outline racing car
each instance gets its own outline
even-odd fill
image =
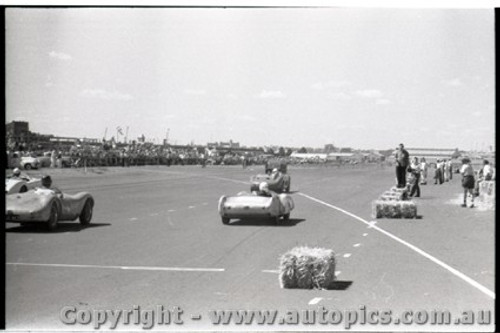
[[[56,230],[59,221],[75,221],[78,217],[81,225],[88,225],[92,218],[94,203],[93,197],[87,192],[82,192],[72,195],[64,193],[59,193],[49,189],[37,188],[34,190],[22,193],[6,195],[6,222],[23,223],[37,222],[46,223],[49,230]]]
[[[251,193],[241,192],[234,196],[223,196],[219,199],[218,210],[224,224],[229,224],[230,220],[237,218],[241,219],[250,218],[270,218],[278,225],[282,216],[284,222],[289,222],[290,213],[294,207],[294,203],[291,196],[287,194],[274,194],[270,196],[262,196]]]
[[[267,160],[265,164],[265,173],[267,174],[271,174],[272,170],[276,168],[277,169],[282,173],[285,174],[287,173],[287,163],[284,159],[272,158],[268,160]]]
[[[266,182],[268,185],[270,190],[279,193],[290,193],[291,179],[290,175],[281,173],[275,178],[272,173],[271,175],[265,174],[259,174],[255,176],[251,177],[251,182],[250,191],[255,191],[258,189],[260,182]]]
[[[26,192],[31,189],[41,186],[41,179],[37,178],[33,178],[27,175],[24,175],[19,177],[7,177],[5,180],[5,194],[20,193]]]

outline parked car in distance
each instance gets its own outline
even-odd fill
[[[29,156],[22,156],[20,160],[19,165],[22,169],[29,170],[34,169],[38,169],[40,165],[40,161],[35,157]]]

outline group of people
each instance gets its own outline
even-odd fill
[[[409,197],[420,197],[420,185],[427,184],[428,171],[429,167],[424,157],[419,160],[416,156],[411,161],[408,151],[404,149],[404,145],[400,144],[395,153],[396,163],[396,168],[397,188],[409,188]],[[474,197],[479,195],[480,182],[485,181],[493,180],[493,169],[488,160],[484,160],[482,168],[478,171],[476,180],[476,174],[468,157],[462,158],[462,166],[459,171],[462,176],[462,186],[464,190],[464,197],[462,207],[467,207],[467,196],[471,197],[471,203],[470,207],[474,207]],[[434,177],[434,184],[441,184],[452,180],[454,170],[450,159],[437,159]]]
[[[482,168],[476,174],[469,158],[463,158],[462,161],[462,166],[459,172],[463,175],[462,181],[462,185],[464,189],[463,202],[462,207],[467,207],[467,198],[470,197],[471,199],[471,203],[470,207],[473,208],[474,206],[474,198],[479,195],[480,184],[484,181],[490,181],[494,178],[493,169],[490,164],[488,160],[484,160]]]
[[[409,194],[410,197],[420,197],[420,187],[419,185],[422,178],[422,184],[426,184],[427,180],[427,164],[424,158],[421,164],[419,163],[418,158],[414,156],[410,164],[410,157],[408,151],[404,149],[404,145],[401,143],[395,152],[396,164],[396,168],[397,188],[406,188],[409,186],[410,193]],[[409,175],[407,183],[407,174]]]

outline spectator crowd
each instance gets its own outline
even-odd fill
[[[480,168],[475,171],[470,158],[464,156],[461,160],[462,164],[460,168],[456,168],[453,164],[451,159],[437,159],[434,165],[434,171],[433,175],[434,185],[440,185],[452,181],[454,172],[462,176],[462,186],[464,190],[463,202],[462,207],[467,207],[467,198],[471,198],[471,203],[470,207],[474,207],[474,197],[478,196],[481,182],[495,180],[495,171],[488,160],[484,159]],[[404,145],[400,144],[396,149],[394,153],[396,164],[396,182],[398,188],[407,188],[409,193],[409,197],[420,197],[421,193],[420,185],[426,185],[429,177],[429,165],[424,157],[419,160],[417,156],[410,159],[409,153],[404,149]]]

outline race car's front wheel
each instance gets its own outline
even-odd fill
[[[290,218],[290,214],[289,213],[284,215],[283,216],[284,223],[285,221],[286,223],[289,222]]]
[[[222,223],[225,224],[229,224],[230,220],[230,218],[226,217],[222,217]]]
[[[19,193],[23,193],[28,191],[27,187],[24,185],[23,185],[20,190]]]
[[[80,223],[82,225],[89,225],[92,218],[93,210],[93,206],[91,200],[87,200],[85,204],[79,217]]]
[[[50,216],[48,221],[47,222],[47,226],[50,231],[52,231],[56,229],[58,224],[58,209],[56,204],[54,202],[51,207]]]

